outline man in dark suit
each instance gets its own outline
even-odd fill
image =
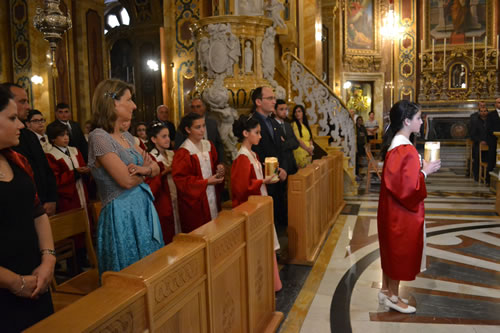
[[[48,215],[54,215],[56,211],[57,191],[56,179],[49,165],[46,157],[39,140],[35,133],[25,127],[20,132],[19,145],[13,148],[17,152],[25,156],[28,160],[34,174],[34,178],[39,198]],[[30,107],[26,91],[25,89],[18,85],[13,83],[5,83],[1,84],[12,93],[17,106],[19,119],[24,122],[26,121]]]
[[[169,118],[169,108],[165,105],[159,105],[157,108],[156,113],[158,121],[162,122],[165,127],[169,130],[170,146],[172,148],[173,148],[175,144],[176,132],[174,124],[170,121],[168,120]]]
[[[486,144],[488,137],[487,123],[488,111],[486,105],[484,101],[479,101],[478,106],[479,110],[470,116],[470,135],[473,142],[472,153],[472,167],[474,180],[478,182],[479,176],[479,160],[480,144],[482,143]],[[486,155],[490,152],[484,152],[482,158],[488,161],[488,157]]]
[[[205,117],[206,129],[205,135],[206,135],[205,139],[207,139],[213,143],[217,151],[218,159],[219,163],[223,163],[224,159],[224,148],[217,126],[217,122],[213,119],[206,116],[206,106],[200,98],[196,98],[191,101],[191,108],[190,112],[194,112],[204,117]],[[186,137],[181,129],[178,129],[176,133],[175,142],[175,150],[177,150],[182,144],[185,141]]]
[[[488,165],[486,178],[486,182],[489,184],[490,179],[489,172],[495,168],[496,162],[496,155],[497,137],[492,133],[500,131],[500,98],[497,98],[495,102],[495,110],[489,112],[486,121],[486,126],[488,130],[487,142],[489,147],[488,152]]]
[[[288,107],[285,101],[281,99],[277,99],[275,106],[274,118],[280,125],[283,132],[282,142],[283,158],[283,163],[282,167],[284,168],[288,175],[292,175],[296,173],[298,169],[293,152],[293,151],[299,147],[299,143],[288,120]]]
[[[253,116],[259,121],[261,129],[261,139],[258,145],[254,145],[252,149],[257,155],[260,161],[264,163],[266,157],[277,157],[280,166],[278,175],[281,182],[287,181],[287,172],[284,168],[286,165],[283,148],[284,136],[281,125],[274,119],[270,116],[273,114],[276,100],[273,90],[269,87],[257,87],[252,94],[252,100],[254,104]],[[274,216],[275,223],[282,226],[288,225],[284,190],[281,183],[267,185],[268,194],[273,198]]]
[[[56,123],[61,123],[68,127],[69,139],[70,137],[69,145],[77,148],[81,153],[86,163],[88,160],[88,144],[86,139],[81,128],[80,124],[71,120],[71,113],[68,104],[64,103],[59,103],[56,107],[55,114],[56,120],[47,126],[47,130],[51,127]]]

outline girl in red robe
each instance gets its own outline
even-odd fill
[[[56,212],[59,213],[82,207],[87,208],[88,196],[86,188],[82,180],[82,175],[90,173],[90,169],[86,165],[80,152],[77,148],[68,146],[69,140],[68,127],[61,123],[56,123],[47,129],[47,135],[52,146],[46,154],[49,164],[55,175],[57,184],[57,204]]]
[[[233,162],[231,172],[232,204],[233,208],[247,201],[250,195],[261,195],[268,196],[266,185],[279,181],[273,176],[263,177],[262,165],[257,156],[252,150],[252,145],[258,145],[261,138],[261,128],[258,120],[247,116],[242,116],[233,124],[233,131],[235,135],[241,143],[241,147],[238,152],[237,157]],[[276,255],[273,256],[274,276],[274,287],[275,291],[281,290],[282,286],[278,270]],[[274,229],[274,251],[278,251],[280,247],[275,228]]]
[[[425,270],[425,247],[424,200],[427,195],[425,183],[425,177],[439,170],[441,161],[427,162],[421,159],[417,151],[409,140],[410,134],[419,132],[422,122],[419,104],[403,100],[394,105],[390,112],[390,126],[385,134],[381,152],[384,164],[377,216],[378,233],[380,248],[380,255],[383,274],[382,288],[378,295],[379,303],[403,313],[414,313],[416,308],[407,304],[407,300],[399,298],[399,280],[412,281],[419,272]]]
[[[188,137],[175,153],[172,165],[172,175],[177,188],[178,200],[178,206],[181,223],[182,232],[188,233],[202,225],[216,218],[220,209],[220,193],[223,187],[224,175],[224,168],[222,164],[217,165],[217,153],[213,144],[209,141],[204,139],[204,135],[206,130],[204,117],[194,113],[190,113],[182,118],[179,128]]]
[[[169,130],[160,122],[153,122],[147,128],[148,143],[151,147],[150,154],[160,167],[160,174],[155,177],[150,178],[146,180],[155,198],[154,204],[158,214],[165,244],[172,242],[174,235],[180,231],[180,223],[178,228],[175,222],[179,223],[177,204],[177,197],[175,185],[171,174],[172,168],[171,168],[174,152],[168,149],[170,145]]]

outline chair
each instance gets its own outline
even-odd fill
[[[372,139],[369,141],[370,149],[371,147],[371,152],[372,154],[376,154],[380,153],[382,143],[382,139]]]
[[[86,295],[99,287],[99,276],[97,266],[97,261],[91,239],[90,230],[87,212],[83,207],[73,210],[52,216],[50,220],[54,242],[57,243],[67,239],[71,239],[74,235],[84,234],[85,241],[85,245],[90,265],[90,269],[79,274],[58,285],[54,277],[52,281],[53,301],[57,304],[57,298],[59,294]]]
[[[484,151],[488,152],[489,148],[487,144],[483,144],[481,143],[479,148],[479,182],[482,183],[486,183],[486,179],[488,163],[487,161],[483,161],[483,151]]]
[[[376,173],[379,179],[381,180],[381,175],[383,167],[383,162],[374,159],[371,149],[371,143],[367,143],[365,146],[365,152],[368,160],[366,182],[366,193],[368,193],[370,189],[371,183],[371,177],[372,173]],[[375,140],[370,140],[373,141]]]

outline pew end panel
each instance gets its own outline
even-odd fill
[[[246,246],[245,218],[243,214],[231,211],[221,211],[216,219],[192,231],[189,235],[206,241],[208,250],[209,299],[212,322],[212,332],[248,332],[248,314],[246,288],[248,271],[247,273],[245,246]]]
[[[248,272],[248,286],[249,332],[275,332],[279,326],[284,317],[283,313],[275,311],[275,299],[273,275],[274,238],[273,235],[274,231],[272,198],[268,196],[250,196],[248,201],[235,208],[234,211],[240,212],[246,216],[246,225],[247,245],[246,249]]]
[[[174,241],[161,249],[124,269],[119,272],[108,272],[103,275],[103,281],[105,285],[117,279],[127,279],[136,278],[142,280],[147,290],[146,299],[146,304],[148,316],[153,332],[177,332],[181,333],[196,332],[204,333],[209,331],[207,281],[206,245],[204,241],[182,234],[178,234]]]

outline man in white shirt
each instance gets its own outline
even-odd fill
[[[48,139],[47,135],[45,133],[45,125],[46,121],[42,113],[38,110],[33,109],[29,111],[26,122],[26,127],[35,133],[45,153],[46,153],[50,150],[51,146]]]

